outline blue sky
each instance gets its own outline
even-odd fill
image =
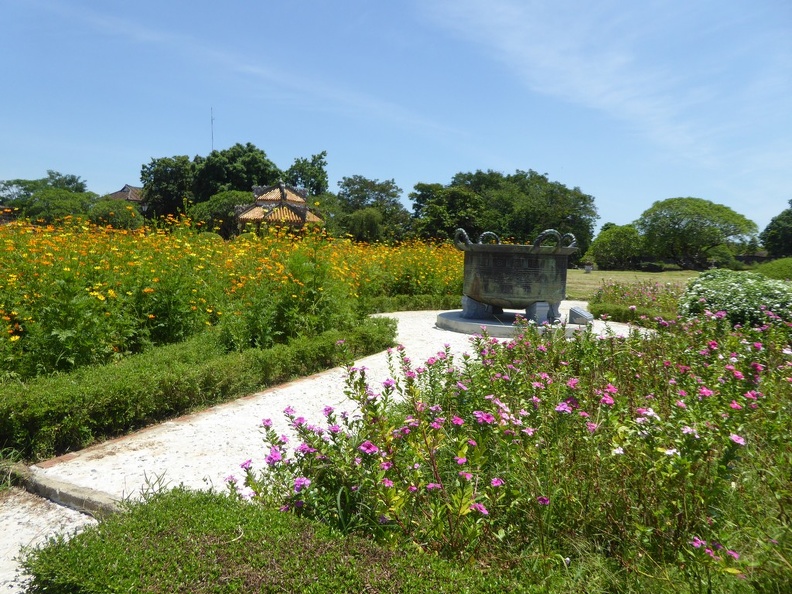
[[[727,205],[764,228],[792,199],[792,3],[787,0],[651,0],[627,1],[435,0],[370,1],[202,0],[0,0],[0,179],[45,177],[47,168],[80,176],[99,194],[138,184],[142,165],[157,157],[207,155],[212,149],[212,111],[215,149],[252,141],[281,168],[326,149],[332,191],[343,176],[394,179],[406,196],[418,182],[448,183],[455,173],[491,169],[507,173],[530,168],[594,196],[602,222],[631,223],[656,200],[691,195]]]

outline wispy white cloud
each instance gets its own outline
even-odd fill
[[[452,139],[465,135],[462,131],[441,124],[392,101],[368,94],[313,76],[307,78],[296,73],[293,67],[282,67],[270,61],[267,55],[253,57],[212,43],[178,31],[160,29],[155,26],[92,9],[79,8],[50,0],[37,0],[40,6],[71,20],[82,24],[108,36],[125,39],[132,43],[167,51],[200,68],[213,68],[217,71],[237,73],[251,92],[277,98],[292,107],[304,105],[306,109],[389,122],[393,125],[409,128],[421,135],[442,135]]]
[[[480,46],[523,82],[531,91],[595,110],[628,123],[658,145],[707,166],[715,165],[719,159],[717,144],[724,134],[746,123],[720,120],[707,110],[737,107],[734,95],[743,90],[724,87],[722,71],[717,77],[708,77],[714,68],[728,69],[722,61],[732,59],[729,55],[717,55],[718,48],[696,47],[697,35],[705,35],[704,26],[716,28],[718,20],[693,3],[643,2],[632,5],[623,3],[563,1],[550,3],[533,0],[427,0],[421,3],[425,15],[438,26]],[[754,79],[750,85],[755,101],[764,102],[775,93],[790,90],[789,77],[776,74],[776,79]],[[737,27],[729,15],[723,15],[721,23],[724,27]],[[722,44],[727,48],[736,41],[728,38]],[[735,54],[740,48],[731,47],[728,53]]]

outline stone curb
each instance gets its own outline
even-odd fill
[[[14,478],[26,491],[60,505],[92,516],[98,519],[105,516],[117,513],[122,510],[119,502],[107,493],[78,486],[45,476],[22,464],[17,464],[12,467],[11,472]]]

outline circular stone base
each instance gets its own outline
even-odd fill
[[[489,336],[497,338],[511,338],[517,335],[521,327],[514,325],[515,320],[518,313],[508,312],[498,314],[486,319],[477,319],[463,318],[461,310],[438,313],[435,325],[439,328],[456,332],[470,334],[481,334],[484,328]],[[585,328],[585,326],[575,325],[565,325],[566,336],[571,336],[576,332]]]

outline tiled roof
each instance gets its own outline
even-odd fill
[[[299,190],[283,184],[270,186],[254,186],[253,190],[254,198],[256,203],[269,202],[285,202],[297,204],[306,204],[305,196]]]
[[[131,186],[127,184],[121,190],[107,195],[106,197],[112,199],[125,200],[138,203],[142,202],[143,197],[142,192],[143,188]]]

